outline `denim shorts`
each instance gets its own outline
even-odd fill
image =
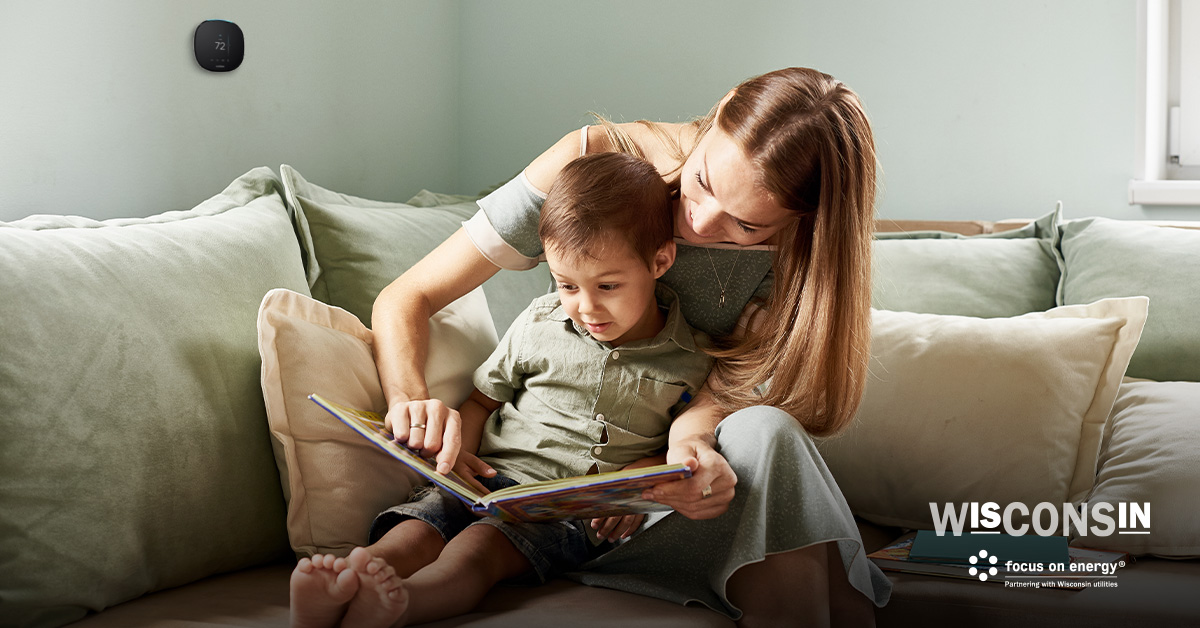
[[[538,584],[569,571],[614,547],[612,543],[593,544],[585,530],[586,521],[562,521],[543,523],[510,523],[491,516],[479,516],[458,498],[434,485],[415,488],[408,502],[393,507],[379,514],[373,521],[369,535],[369,543],[375,543],[391,529],[406,519],[418,519],[435,528],[446,543],[471,525],[489,525],[499,529],[528,560],[533,568],[533,573],[513,580],[512,584]],[[519,484],[516,480],[499,475],[491,478],[477,478],[490,492]]]

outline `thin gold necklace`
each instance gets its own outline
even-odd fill
[[[739,248],[729,274],[724,283],[721,282],[710,251],[706,246],[705,248],[706,252],[721,291],[718,304],[718,308],[723,308],[725,303],[726,289],[731,282],[732,276],[741,253],[741,249]]]

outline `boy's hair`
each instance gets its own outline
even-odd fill
[[[597,258],[596,247],[604,237],[614,235],[629,243],[633,250],[648,264],[659,249],[673,238],[673,223],[668,186],[654,166],[644,160],[627,154],[610,152],[582,156],[568,163],[557,177],[548,193],[540,215],[538,234],[545,248],[552,248],[569,256]]]

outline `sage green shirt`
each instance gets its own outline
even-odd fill
[[[660,282],[655,295],[660,308],[667,310],[665,326],[655,337],[616,346],[594,339],[568,317],[556,293],[539,297],[514,321],[490,358],[475,372],[474,383],[481,393],[504,404],[488,419],[478,454],[497,471],[522,483],[585,475],[594,468],[601,472],[613,471],[665,448],[670,422],[705,382],[712,360],[702,349],[709,342],[706,335],[691,328],[681,314],[676,294]]]

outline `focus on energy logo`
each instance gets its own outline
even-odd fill
[[[997,565],[998,559],[995,555],[989,556],[987,550],[980,550],[977,556],[973,555],[968,559],[972,566],[969,568],[968,573],[972,576],[977,576],[980,581],[987,581],[989,576],[995,577],[998,573]],[[992,565],[991,567],[986,567],[986,563]]]

